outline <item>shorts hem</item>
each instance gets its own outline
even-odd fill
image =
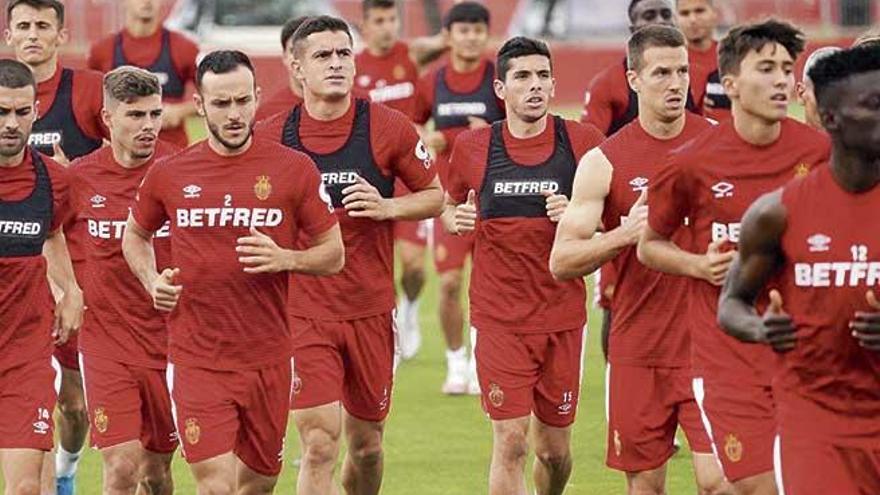
[[[290,411],[298,411],[320,407],[332,404],[338,402],[341,406],[342,401],[341,397],[336,399],[324,400],[307,401],[305,405],[295,404],[295,401],[291,401]]]
[[[255,467],[241,456],[239,452],[233,449],[232,453],[246,466],[253,471],[263,476],[267,477],[271,477],[275,478],[279,476],[282,470],[283,466],[283,461],[279,463],[278,469],[273,470],[267,470],[260,468]]]
[[[653,470],[661,467],[668,463],[668,461],[674,456],[674,450],[672,450],[660,461],[649,463],[639,463],[629,464],[624,462],[622,463],[614,463],[606,460],[606,465],[608,468],[622,472],[630,473],[635,472],[635,473]]]
[[[390,407],[385,410],[384,414],[378,415],[371,417],[367,415],[363,415],[353,411],[343,405],[343,409],[351,416],[361,421],[368,422],[377,423],[384,422],[387,418],[390,413]]]
[[[541,417],[537,414],[533,412],[533,416],[539,421],[545,425],[556,428],[567,428],[572,426],[575,422],[575,416],[570,416],[570,421],[559,422],[549,421]]]
[[[320,321],[342,322],[376,317],[391,313],[396,309],[396,302],[393,302],[391,305],[384,309],[351,315],[333,316],[327,316],[305,315],[292,312],[288,312],[288,316],[294,318],[322,322]]]

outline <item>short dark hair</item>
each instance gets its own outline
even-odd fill
[[[353,44],[353,39],[349,25],[343,19],[327,15],[321,15],[308,18],[296,29],[293,35],[293,46],[295,51],[298,44],[312,34],[329,31],[334,32],[345,32],[350,40]]]
[[[209,72],[217,74],[223,74],[231,72],[240,66],[246,67],[251,73],[255,75],[254,67],[249,57],[243,52],[236,50],[216,50],[205,55],[198,65],[196,75],[196,87],[200,89],[205,74]]]
[[[14,8],[20,5],[26,5],[38,10],[49,9],[54,10],[60,27],[64,25],[65,13],[65,8],[63,3],[58,0],[9,0],[7,4],[7,22],[11,23],[12,12]]]
[[[853,76],[869,72],[880,71],[880,47],[869,45],[861,45],[828,55],[819,59],[808,73],[810,79],[813,84],[817,102],[821,107],[825,103],[828,90],[837,84]]]
[[[859,35],[853,43],[852,47],[867,45],[880,46],[880,28],[875,27],[866,31]]]
[[[505,80],[508,71],[509,71],[512,59],[531,55],[538,55],[545,56],[550,61],[552,69],[552,59],[550,51],[547,45],[543,42],[539,40],[522,36],[517,36],[506,41],[499,50],[497,56],[497,64],[498,76],[501,81]]]
[[[738,74],[743,60],[751,51],[760,51],[769,43],[777,43],[783,46],[794,60],[803,52],[805,45],[805,38],[803,33],[791,24],[771,19],[761,22],[736,26],[720,41],[718,51],[719,71],[722,76]]]
[[[642,0],[630,0],[629,4],[627,8],[627,12],[628,18],[632,25],[635,21],[634,16],[634,12],[635,8]]]
[[[454,5],[447,13],[444,19],[443,26],[447,29],[451,28],[452,24],[457,23],[483,23],[488,26],[490,23],[490,13],[488,9],[480,3],[472,1],[465,1]]]
[[[16,60],[10,59],[0,59],[0,87],[15,89],[31,86],[34,90],[35,97],[37,87],[35,79],[31,70],[28,66]]]
[[[644,52],[651,48],[673,48],[686,47],[686,39],[680,30],[672,27],[660,25],[649,25],[639,29],[634,33],[630,37],[627,44],[627,66],[629,70],[640,71],[644,62]]]
[[[118,67],[105,74],[103,78],[103,88],[105,104],[109,100],[126,103],[130,103],[139,98],[155,95],[161,95],[162,88],[158,78],[155,74],[141,68],[127,65]]]
[[[282,51],[286,50],[288,41],[292,38],[295,32],[304,22],[310,18],[309,16],[297,16],[299,17],[292,18],[286,21],[282,27],[280,38],[282,49]]]
[[[369,10],[374,9],[385,9],[396,8],[397,4],[396,0],[363,0],[362,5],[362,9],[363,17],[366,18]]]

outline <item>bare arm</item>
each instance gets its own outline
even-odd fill
[[[349,216],[359,218],[370,218],[378,221],[389,220],[419,220],[436,217],[443,213],[444,203],[444,193],[439,178],[435,177],[426,188],[401,197],[385,198],[380,195],[377,189],[359,176],[357,184],[345,188],[342,192],[344,196],[342,202]]]
[[[786,226],[786,211],[781,202],[781,190],[763,196],[750,207],[743,219],[740,240],[740,253],[730,270],[719,300],[718,322],[727,333],[743,342],[762,342],[771,344],[775,350],[782,352],[793,349],[796,339],[794,326],[790,317],[783,313],[781,295],[773,290],[770,307],[763,317],[755,310],[754,303],[767,281],[781,266],[784,259],[781,249],[781,238]]]
[[[446,38],[441,33],[431,36],[418,37],[408,42],[410,58],[420,69],[438,58],[448,49],[448,44]]]
[[[43,247],[43,254],[47,261],[47,273],[50,283],[61,291],[61,297],[57,301],[54,313],[53,336],[56,344],[62,344],[67,341],[70,335],[81,328],[84,306],[82,292],[76,280],[67,246],[65,236],[60,228],[48,235]]]
[[[572,197],[559,222],[550,258],[550,269],[554,277],[562,280],[580,277],[593,272],[606,262],[614,257],[627,246],[635,244],[639,232],[644,224],[646,213],[643,195],[634,206],[628,219],[618,227],[600,236],[595,235],[600,226],[605,200],[609,192],[613,170],[612,166],[600,149],[595,148],[582,157],[575,176]]]
[[[692,253],[681,248],[668,238],[658,233],[647,224],[638,244],[637,255],[641,263],[648,267],[661,272],[703,280],[717,286],[722,284],[736,255],[736,251],[721,252],[721,247],[727,240],[721,240],[712,242],[707,249],[706,253]]]
[[[155,253],[152,242],[153,233],[140,226],[130,215],[122,239],[122,247],[123,255],[130,269],[146,290],[150,293],[153,282],[159,275],[156,269]]]
[[[255,274],[260,273],[275,273],[283,271],[297,272],[313,275],[333,275],[342,270],[344,263],[344,250],[340,227],[336,224],[325,232],[313,238],[311,245],[308,249],[302,250],[285,249],[277,245],[272,238],[253,227],[250,228],[250,235],[238,239],[236,250],[239,254],[239,261],[245,266],[243,270],[247,273]]]

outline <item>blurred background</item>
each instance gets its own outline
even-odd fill
[[[493,48],[499,46],[507,36],[522,34],[541,37],[551,42],[557,70],[557,106],[568,107],[580,104],[586,86],[597,72],[620,59],[627,34],[626,0],[482,0],[492,13]],[[235,48],[244,50],[256,59],[259,80],[264,91],[272,91],[287,80],[278,59],[280,48],[278,38],[281,24],[290,17],[307,14],[330,13],[341,15],[356,27],[361,18],[361,0],[167,0],[164,5],[168,26],[189,32],[206,51],[217,48]],[[722,28],[746,21],[771,16],[794,22],[808,33],[811,49],[830,44],[847,44],[861,32],[880,21],[880,0],[716,0],[716,5],[722,13]],[[64,50],[63,63],[73,66],[82,66],[90,43],[122,27],[122,6],[116,0],[66,0],[71,38]],[[400,4],[404,38],[439,32],[442,15],[455,0],[401,0]],[[4,45],[2,54],[10,55],[11,51]]]

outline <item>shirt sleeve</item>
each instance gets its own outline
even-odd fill
[[[162,174],[162,167],[161,162],[153,165],[147,173],[138,189],[132,209],[132,215],[136,223],[145,230],[152,232],[159,230],[168,219],[160,194],[161,190]]]
[[[376,146],[385,143],[390,147],[385,154],[389,163],[392,174],[401,180],[410,191],[416,192],[425,188],[432,182],[437,175],[437,170],[427,148],[421,140],[413,125],[403,113],[391,109],[374,106],[377,114],[381,121],[374,129],[388,129],[391,135],[399,137],[393,140],[384,139],[373,144]],[[382,162],[387,161],[382,157],[377,157]]]
[[[585,95],[585,108],[581,120],[584,123],[589,123],[593,125],[602,132],[606,134],[610,128],[613,116],[613,109],[611,99],[611,92],[607,84],[606,72],[602,72],[594,79]]]
[[[452,150],[449,161],[449,168],[447,182],[447,193],[454,203],[459,204],[466,202],[469,190],[478,188],[479,186],[470,182],[468,175],[476,165],[472,161],[476,155],[471,144],[474,133],[468,132],[460,135],[452,145]]]
[[[298,176],[298,183],[302,185],[298,192],[295,211],[296,217],[295,221],[298,227],[304,231],[309,237],[313,238],[326,232],[338,222],[336,218],[329,194],[325,189],[316,165],[308,156],[291,150],[291,153],[298,155],[293,158],[301,171]]]
[[[566,126],[571,140],[575,159],[579,161],[587,152],[601,144],[605,139],[605,135],[593,125],[588,123],[579,123],[572,121],[565,121]]]
[[[94,70],[80,72],[79,76],[74,83],[74,111],[77,122],[85,133],[94,139],[109,139],[109,131],[103,122],[101,116],[101,111],[103,107],[103,96],[102,75]]]
[[[648,221],[650,228],[662,236],[670,238],[675,231],[683,225],[685,218],[689,215],[692,190],[688,185],[691,181],[689,168],[673,156],[669,156],[649,187],[648,196]]]

